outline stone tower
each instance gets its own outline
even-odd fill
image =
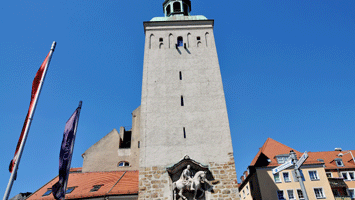
[[[144,23],[145,43],[141,105],[140,134],[140,173],[139,199],[182,199],[184,195],[188,199],[195,197],[199,199],[209,199],[228,198],[235,199],[239,198],[231,138],[228,118],[221,76],[216,49],[213,31],[214,21],[200,15],[196,16],[190,16],[191,6],[190,0],[165,0],[163,7],[165,17],[156,17],[149,21]],[[202,185],[194,184],[190,188],[194,176],[200,171],[204,171],[209,184]],[[179,180],[185,187],[180,195],[173,183]]]

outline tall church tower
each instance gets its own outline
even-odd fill
[[[140,120],[140,140],[139,144],[140,152],[139,199],[166,199],[170,200],[187,198],[210,199],[227,198],[239,199],[231,138],[228,118],[221,76],[216,49],[213,31],[214,21],[200,15],[190,16],[191,6],[190,0],[165,0],[163,7],[165,17],[156,17],[149,21],[144,23],[145,43]],[[200,186],[194,185],[190,187],[187,182],[201,171],[205,172],[209,184]],[[184,187],[182,194],[173,182],[180,181]]]

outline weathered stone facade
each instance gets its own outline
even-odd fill
[[[210,162],[208,166],[209,170],[212,174],[213,180],[208,180],[213,187],[213,192],[205,192],[205,196],[199,199],[210,200],[232,200],[239,199],[239,195],[238,188],[237,179],[234,160],[233,153],[229,153],[230,161],[226,163],[218,163]],[[140,168],[139,173],[139,177],[140,181],[139,186],[139,200],[147,199],[160,200],[172,200],[173,198],[172,181],[170,177],[166,168],[162,167],[155,166],[153,167]]]

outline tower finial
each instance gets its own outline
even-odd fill
[[[181,16],[189,16],[191,11],[191,1],[189,0],[165,0],[163,4],[163,8],[165,16],[168,17],[176,15]]]

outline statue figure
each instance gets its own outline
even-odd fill
[[[190,169],[190,168],[189,164],[185,170],[184,169],[180,177],[180,179],[175,182],[173,182],[173,188],[174,200],[176,200],[176,194],[177,192],[179,196],[185,200],[187,200],[187,198],[183,195],[182,191],[194,191],[194,197],[193,199],[195,200],[202,197],[204,194],[205,189],[211,191],[213,190],[213,188],[208,182],[206,178],[206,172],[204,171],[199,171],[192,177]],[[201,195],[197,198],[197,191],[199,191],[199,189],[203,191]]]
[[[183,171],[180,178],[185,186],[191,185],[190,186],[190,190],[195,190],[192,177],[192,172],[190,170],[190,165],[187,165],[187,168],[183,170]]]

